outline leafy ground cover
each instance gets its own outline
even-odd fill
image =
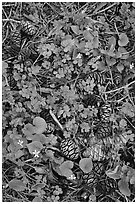
[[[2,166],[3,174],[2,190],[4,202],[58,202],[73,201],[102,202],[133,202],[135,198],[135,160],[134,156],[135,142],[135,115],[134,111],[135,101],[135,4],[131,2],[69,2],[58,2],[54,3],[36,2],[8,2],[2,4],[2,47],[2,89],[3,121],[2,128],[3,136],[2,140],[3,156]]]

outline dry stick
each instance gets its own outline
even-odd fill
[[[6,35],[3,41],[2,40],[2,45],[4,43],[8,36],[9,32],[8,28],[6,31]]]
[[[2,21],[6,22],[11,21],[16,23],[20,23],[21,22],[13,19],[6,18],[8,19],[2,19]]]
[[[63,131],[63,127],[58,120],[52,111],[53,110],[50,110],[50,114],[55,122],[58,124],[62,131]]]
[[[125,119],[129,122],[131,126],[135,129],[134,125],[130,122],[126,116],[125,115]]]
[[[114,23],[116,31],[118,35],[119,36],[120,36],[119,32],[117,28],[116,23]]]
[[[118,3],[113,3],[113,4],[102,10],[97,12],[96,14],[101,13],[109,9]],[[93,14],[94,16],[94,13]]]
[[[135,81],[133,81],[128,84],[124,86],[110,91],[104,92],[101,93],[105,94],[112,93],[116,91],[120,91],[118,90],[129,88],[127,87],[135,83]]]

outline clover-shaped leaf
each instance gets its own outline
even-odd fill
[[[128,182],[127,183],[124,177],[118,182],[118,187],[121,193],[126,196],[130,196],[131,194],[129,187]]]
[[[30,135],[34,134],[35,130],[34,131],[34,126],[31,124],[29,123],[25,125],[22,131],[23,131],[23,132],[26,136],[30,136]]]
[[[81,159],[79,163],[79,167],[81,168],[84,173],[89,173],[92,169],[93,168],[93,164],[91,158],[84,158],[82,159]]]
[[[60,171],[61,171],[62,175],[68,178],[70,178],[73,174],[72,170],[70,169],[72,169],[74,164],[73,163],[72,161],[66,161],[62,163],[59,167]]]
[[[46,129],[47,128],[47,124],[45,120],[43,118],[39,117],[35,117],[33,120],[33,122],[35,133],[39,134],[43,133]]]
[[[28,144],[27,145],[29,151],[32,155],[35,151],[41,151],[42,148],[43,150],[43,146],[41,142],[37,141],[34,141]]]
[[[127,45],[129,41],[129,40],[126,34],[125,33],[121,33],[119,36],[119,41],[118,42],[119,46],[121,46],[122,47]]]
[[[16,179],[14,179],[10,181],[8,185],[9,185],[9,187],[16,191],[24,191],[26,187],[24,183],[20,180]]]

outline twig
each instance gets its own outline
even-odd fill
[[[116,31],[118,35],[119,36],[120,36],[119,32],[117,28],[116,23],[114,23]],[[122,54],[123,54],[123,53],[122,52]]]
[[[10,3],[12,4],[4,4],[1,6],[5,7],[9,7],[8,6],[10,7],[14,5],[14,3]]]
[[[135,128],[131,122],[130,122],[126,116],[125,117],[125,118],[134,129],[135,129]]]
[[[135,83],[135,81],[133,81],[128,84],[119,88],[109,91],[105,92],[101,92],[104,94],[107,94],[112,93],[116,91],[120,91],[119,90],[128,88],[129,86]]]
[[[93,15],[95,15],[103,12],[109,9],[118,3],[113,3],[113,4],[104,9],[99,11],[95,14],[93,12]]]
[[[20,23],[21,22],[13,19],[2,19],[2,21],[6,22],[11,21],[16,23]]]
[[[52,111],[53,110],[50,110],[50,114],[55,122],[58,124],[62,131],[63,131],[63,127],[58,120]]]
[[[2,45],[4,43],[8,36],[9,32],[8,28],[7,27],[6,34],[6,35],[2,42]]]

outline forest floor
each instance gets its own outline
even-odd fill
[[[2,6],[2,118],[2,163],[2,190],[3,202],[74,202],[78,201],[97,202],[135,202],[135,91],[135,3],[129,2],[51,2],[4,2]]]

